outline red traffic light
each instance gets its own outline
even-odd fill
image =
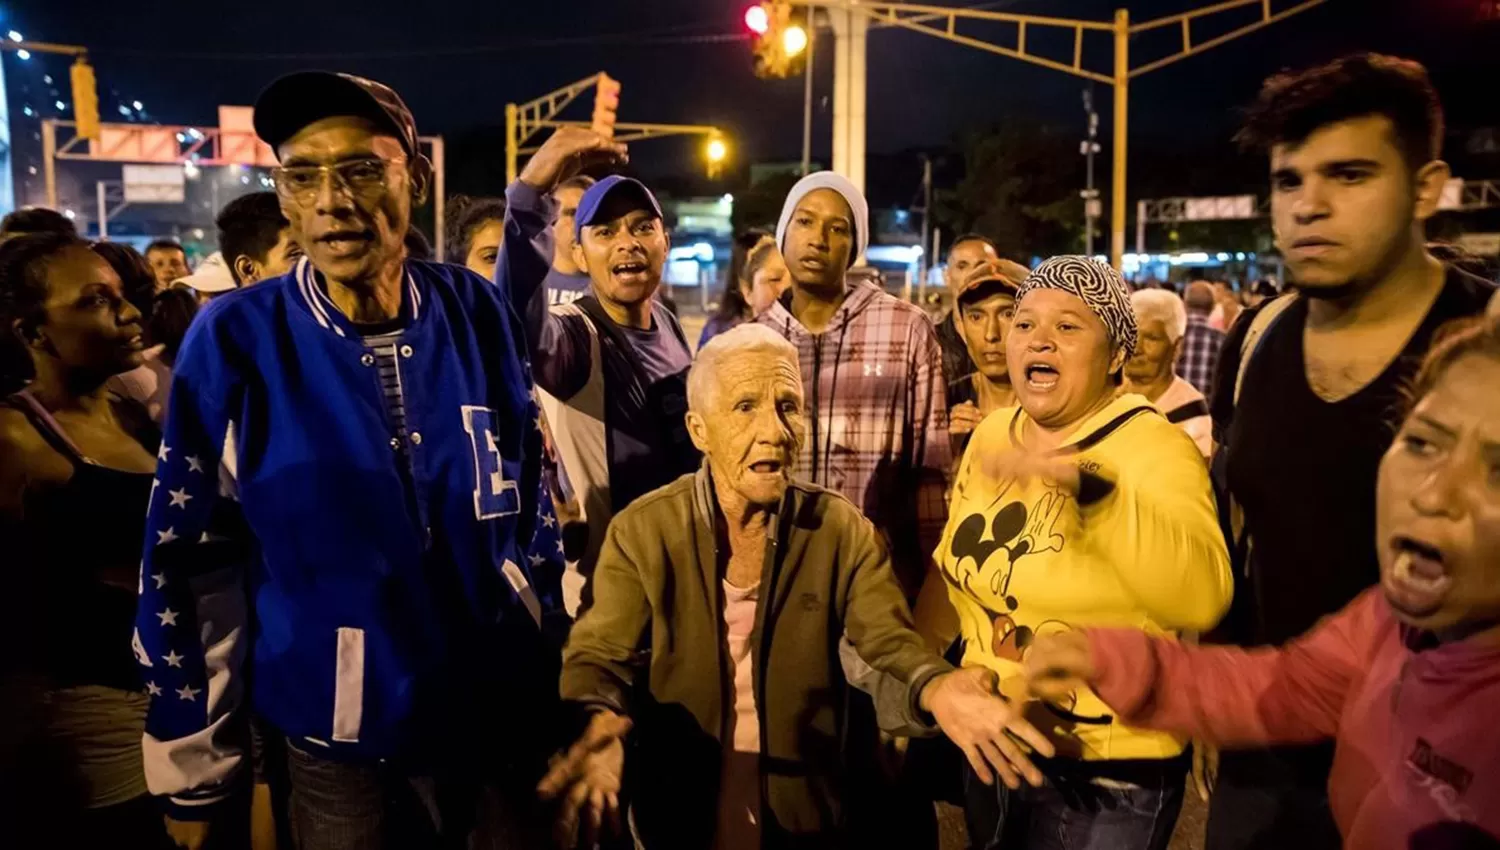
[[[770,16],[765,6],[760,4],[749,7],[746,11],[744,17],[745,24],[750,31],[758,35],[763,35],[770,29]]]

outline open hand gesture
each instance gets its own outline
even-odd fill
[[[591,847],[597,842],[602,825],[607,821],[615,835],[622,829],[619,807],[619,794],[622,784],[624,757],[623,738],[632,726],[629,719],[608,711],[601,711],[592,718],[582,737],[554,761],[538,787],[539,796],[544,800],[562,799],[555,836],[562,847],[582,846]]]
[[[980,667],[969,667],[936,677],[924,688],[920,698],[922,708],[932,714],[945,734],[963,751],[975,773],[986,784],[993,784],[996,774],[1010,789],[1019,789],[1022,779],[1034,786],[1043,785],[1044,778],[1017,741],[1024,742],[1035,752],[1047,757],[1054,755],[1054,747],[1014,706],[997,693],[998,678],[993,671]]]

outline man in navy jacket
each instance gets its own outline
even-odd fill
[[[428,196],[432,166],[421,154],[413,118],[394,90],[351,75],[311,72],[282,77],[263,93],[255,108],[255,131],[277,151],[276,188],[283,212],[306,256],[291,273],[218,299],[199,316],[180,350],[148,522],[135,643],[151,702],[144,741],[148,785],[171,800],[170,828],[186,846],[200,845],[222,803],[238,789],[249,757],[242,733],[250,709],[287,744],[292,829],[305,850],[462,845],[480,821],[484,840],[531,847],[546,834],[531,794],[553,740],[546,732],[556,691],[556,647],[547,648],[538,628],[556,593],[539,587],[525,550],[537,518],[539,436],[522,328],[505,291],[458,266],[407,261],[403,243],[413,208]]]

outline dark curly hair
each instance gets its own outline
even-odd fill
[[[172,287],[156,295],[146,324],[147,334],[152,345],[160,345],[164,347],[162,358],[167,365],[174,365],[177,353],[192,321],[198,311],[199,306],[196,294],[190,289],[183,287]]]
[[[749,318],[750,306],[743,295],[741,284],[753,277],[753,272],[747,272],[747,265],[751,254],[762,241],[775,238],[770,231],[759,228],[750,228],[735,236],[731,245],[731,254],[723,290],[715,316],[722,322],[740,321]]]
[[[0,395],[7,395],[20,389],[33,377],[34,369],[26,344],[24,326],[41,324],[47,295],[47,263],[65,250],[77,247],[88,248],[88,244],[76,236],[58,232],[41,232],[14,236],[0,243],[0,329]]]
[[[74,222],[55,210],[42,207],[32,207],[13,211],[0,220],[0,235],[11,237],[22,234],[53,233],[77,237],[77,231]]]
[[[462,265],[466,261],[475,232],[489,222],[505,220],[506,204],[502,198],[455,195],[448,200],[446,212],[444,258],[446,262]]]
[[[1407,390],[1406,396],[1407,408],[1406,413],[1432,391],[1443,376],[1454,363],[1469,355],[1482,355],[1500,361],[1500,295],[1492,295],[1486,314],[1451,321],[1438,330],[1433,343]]]
[[[1414,170],[1440,157],[1445,124],[1441,103],[1425,68],[1418,62],[1380,54],[1365,53],[1348,56],[1317,67],[1274,75],[1265,81],[1255,102],[1248,108],[1244,125],[1235,138],[1246,149],[1265,151],[1278,144],[1299,144],[1323,126],[1366,116],[1384,116],[1394,125],[1397,142],[1409,166]]]
[[[144,316],[150,316],[155,292],[155,278],[144,257],[130,245],[117,242],[96,242],[90,247],[106,261],[120,278],[125,298]]]

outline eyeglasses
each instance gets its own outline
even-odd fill
[[[318,165],[277,167],[271,171],[277,193],[286,199],[301,203],[311,200],[321,188],[325,174],[332,175],[336,181],[336,185],[342,185],[352,194],[366,194],[385,187],[390,166],[405,163],[405,157],[386,159],[373,157],[346,161],[329,165]]]

